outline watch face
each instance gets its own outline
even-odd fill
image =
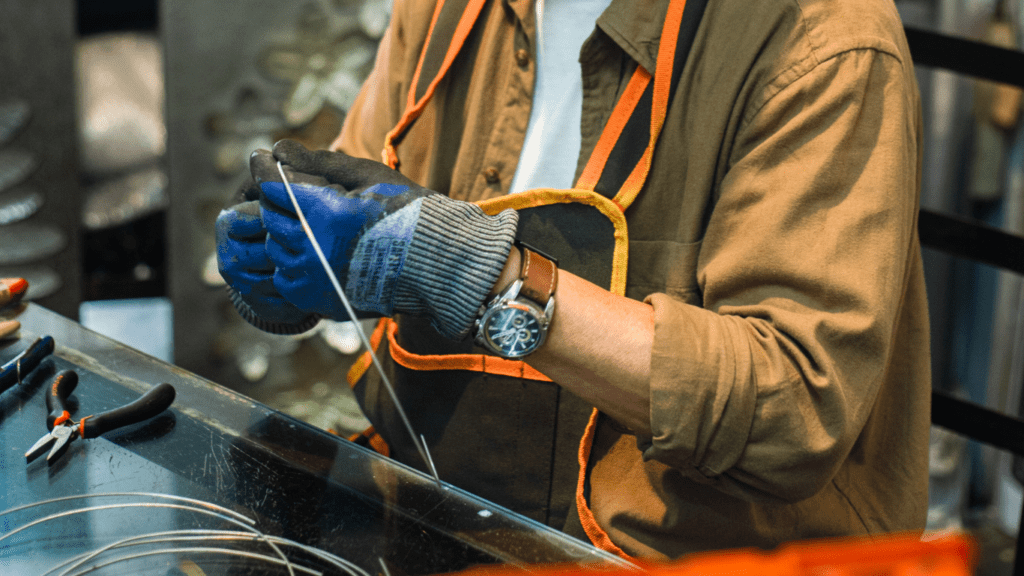
[[[545,332],[542,328],[537,313],[531,310],[527,305],[517,302],[511,302],[506,305],[496,309],[483,320],[482,335],[492,349],[499,351],[502,356],[512,358],[524,356],[532,352],[542,343]]]

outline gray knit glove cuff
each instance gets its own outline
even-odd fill
[[[414,315],[429,316],[435,329],[446,338],[459,341],[468,335],[482,306],[504,268],[514,240],[518,221],[518,212],[508,209],[495,216],[488,216],[475,204],[454,200],[438,194],[423,198],[421,211],[395,292],[394,311]]]

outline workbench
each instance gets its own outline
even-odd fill
[[[192,499],[223,507],[254,520],[257,531],[322,550],[352,562],[371,575],[395,576],[443,573],[496,562],[522,565],[551,562],[624,566],[624,562],[595,548],[359,446],[262,405],[242,395],[97,334],[40,306],[29,304],[1,316],[22,322],[20,338],[0,342],[0,362],[8,362],[40,336],[51,335],[57,345],[53,355],[0,398],[0,574],[42,574],[64,561],[132,536],[172,530],[237,529],[224,515],[200,513],[187,500],[169,500],[167,496]],[[158,383],[170,382],[178,392],[171,408],[150,420],[112,431],[95,439],[77,439],[60,458],[48,463],[45,456],[26,464],[24,453],[47,429],[44,396],[56,371],[74,369],[81,379],[71,400],[77,401],[76,419],[130,402]],[[75,571],[112,562],[95,574],[288,574],[288,566],[207,549],[212,543],[196,535],[177,539],[132,549],[145,556],[130,561],[124,547],[107,550]],[[291,560],[333,575],[334,567],[290,551]],[[260,541],[232,548],[271,557],[277,554]],[[4,514],[9,509],[62,497],[77,497]],[[32,521],[67,512],[76,512],[32,526]]]

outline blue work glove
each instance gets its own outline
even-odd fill
[[[228,291],[232,302],[242,317],[255,326],[265,331],[277,334],[295,334],[307,331],[319,321],[319,316],[299,309],[283,298],[273,286],[274,265],[266,254],[266,231],[263,226],[258,201],[250,201],[240,203],[222,211],[216,221],[217,256],[219,271],[229,286]]]
[[[380,171],[381,164],[326,151],[310,152],[294,141],[282,141],[275,146],[275,152],[258,151],[252,155],[250,164],[253,176],[262,191],[261,202],[262,217],[269,232],[266,243],[267,254],[276,266],[273,285],[291,302],[300,308],[337,320],[349,319],[347,313],[302,227],[277,167],[279,159],[299,205],[332,270],[353,307],[363,313],[389,315],[393,312],[394,291],[416,223],[422,198],[435,193],[419,186],[395,171]],[[359,241],[372,229],[372,234],[360,245]],[[354,259],[357,274],[349,274]],[[295,161],[302,165],[302,169],[294,168]]]
[[[267,255],[275,266],[273,286],[286,300],[303,310],[334,319],[347,319],[346,313],[298,219],[277,167],[280,160],[303,213],[352,306],[362,313],[389,315],[397,312],[429,316],[442,335],[457,339],[467,335],[478,311],[505,264],[515,233],[517,214],[511,210],[490,217],[473,204],[456,201],[422,187],[383,164],[328,151],[309,151],[296,142],[285,140],[276,144],[272,153],[257,151],[250,160],[251,173],[261,189],[261,214],[267,233]]]

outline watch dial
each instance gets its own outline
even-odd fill
[[[496,312],[487,323],[485,331],[486,338],[497,348],[503,351],[506,356],[514,357],[524,355],[530,352],[539,345],[541,330],[538,320],[531,314],[514,307],[508,307]]]

